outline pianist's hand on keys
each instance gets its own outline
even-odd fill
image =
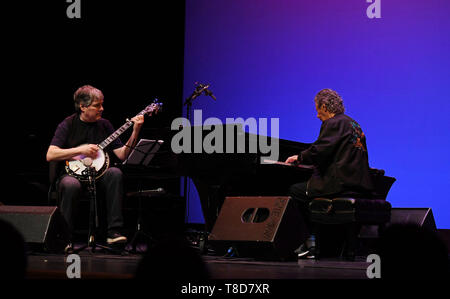
[[[298,162],[298,155],[293,155],[295,156],[288,157],[285,162],[286,163],[296,163],[297,160]]]

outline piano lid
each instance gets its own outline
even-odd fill
[[[190,160],[194,159],[198,162],[203,161],[210,164],[214,159],[236,161],[250,161],[255,164],[258,157],[276,161],[283,162],[290,156],[295,155],[308,148],[312,144],[277,138],[244,132],[242,123],[220,124],[208,126],[191,126],[173,130],[169,127],[159,128],[146,128],[141,133],[141,138],[156,139],[160,139],[164,141],[163,145],[151,165],[157,165],[175,167],[179,163],[168,160],[186,159]],[[277,157],[272,155],[274,150],[278,150]],[[174,150],[172,141],[179,147]],[[175,136],[176,140],[172,140]],[[277,148],[273,147],[277,144]]]

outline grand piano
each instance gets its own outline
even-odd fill
[[[271,142],[278,143],[278,161],[266,161],[266,155],[259,150],[251,151],[248,143],[257,141],[260,136],[242,131],[242,126],[238,124],[232,125],[235,133],[233,137],[234,151],[226,153],[193,153],[194,141],[189,141],[192,147],[190,152],[174,153],[171,147],[172,139],[179,131],[168,128],[148,129],[141,133],[141,137],[151,139],[165,141],[149,166],[142,169],[125,170],[125,174],[133,174],[139,178],[144,176],[151,179],[178,178],[182,176],[191,178],[198,192],[203,214],[205,221],[205,231],[211,232],[225,198],[229,196],[287,196],[291,185],[309,179],[313,171],[312,166],[302,165],[294,165],[283,163],[289,156],[297,154],[308,148],[311,144],[292,141],[288,140],[271,138]],[[395,179],[391,177],[385,176],[384,170],[371,168],[371,172],[375,189],[369,197],[379,199],[385,199]],[[212,126],[210,130],[203,129],[203,138],[216,128]],[[244,137],[245,143],[243,144],[236,141],[237,136]],[[227,143],[226,134],[223,134],[223,144],[225,149]],[[176,183],[179,192],[179,179]],[[196,127],[190,127],[193,133]]]
[[[171,147],[172,137],[181,131],[167,129],[157,129],[145,131],[141,137],[165,141],[159,152],[152,161],[151,166],[139,172],[143,175],[150,175],[155,177],[186,176],[191,178],[198,192],[205,221],[205,229],[210,232],[214,224],[226,196],[255,196],[288,195],[289,186],[295,183],[307,180],[312,172],[312,167],[297,165],[297,166],[265,159],[268,154],[263,154],[258,148],[251,150],[249,144],[259,140],[260,136],[245,132],[240,124],[229,124],[225,125],[212,126],[210,130],[202,130],[202,139],[214,130],[223,130],[230,129],[234,130],[233,139],[234,150],[223,153],[194,153],[194,143],[193,138],[196,127],[191,127],[191,152],[174,153]],[[279,156],[278,161],[284,161],[288,157],[308,148],[310,144],[280,139],[270,138],[270,142],[278,142]],[[224,150],[230,140],[226,140],[226,134],[222,134]],[[244,145],[241,141],[246,140]]]

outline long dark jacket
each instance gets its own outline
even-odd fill
[[[299,159],[302,164],[307,164],[316,166],[312,175],[307,184],[307,195],[310,197],[315,197],[339,194],[344,192],[369,193],[373,190],[373,185],[369,170],[368,155],[365,136],[359,124],[348,116],[343,114],[338,114],[322,123],[318,139],[307,149],[301,152]]]

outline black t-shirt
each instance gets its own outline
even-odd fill
[[[59,148],[66,149],[89,143],[92,144],[99,144],[112,134],[115,131],[111,123],[107,120],[102,118],[97,121],[92,123],[84,122],[80,119],[80,115],[76,113],[66,118],[59,124],[51,141],[50,145],[58,146]],[[55,182],[56,178],[65,173],[63,169],[64,163],[61,161],[50,162],[49,176],[51,183]],[[115,155],[111,154],[112,150],[122,147],[123,145],[119,138],[111,143],[104,149],[113,160]]]
[[[85,122],[80,119],[79,114],[73,114],[65,119],[59,124],[51,141],[50,144],[64,149],[71,148],[84,144],[99,144],[114,132],[114,129],[110,121],[102,118],[95,122]],[[118,137],[116,140],[109,144],[106,150],[110,151],[122,147],[123,144]]]

